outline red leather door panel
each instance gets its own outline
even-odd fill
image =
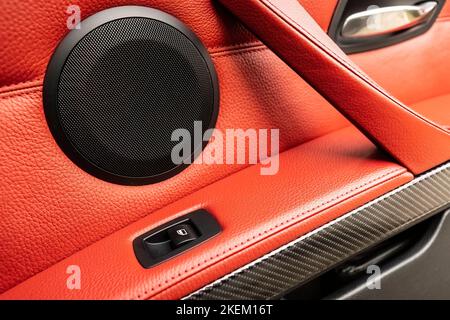
[[[233,12],[287,63],[304,78],[376,143],[416,174],[422,173],[450,159],[450,133],[427,119],[413,112],[391,96],[353,65],[345,55],[322,31],[297,1],[259,0],[238,1],[234,0],[220,0]],[[275,28],[278,32],[272,32]]]
[[[0,92],[0,177],[0,218],[2,222],[0,229],[0,293],[9,288],[123,227],[209,184],[244,168],[244,165],[194,165],[179,175],[162,183],[140,187],[119,186],[96,179],[75,166],[57,146],[47,126],[42,108],[41,79],[52,50],[67,31],[65,25],[65,6],[60,0],[30,1],[0,4],[0,37],[7,45],[0,48],[3,68],[0,72],[0,83],[5,85]],[[280,150],[285,150],[348,125],[347,121],[320,96],[271,52],[257,41],[234,19],[210,1],[176,1],[141,1],[137,3],[164,10],[183,20],[199,35],[210,51],[219,76],[221,96],[218,128],[280,128]],[[124,1],[103,1],[78,1],[84,16],[115,5],[124,5]],[[25,16],[31,19],[25,23]]]
[[[450,21],[447,13],[450,9],[450,3],[447,2],[436,22],[429,31],[422,35],[395,45],[376,50],[350,55],[351,59],[363,69],[368,75],[402,102],[411,105],[426,99],[450,93],[450,61],[449,57],[450,43]]]
[[[256,169],[240,165],[193,165],[179,175],[161,183],[139,187],[118,186],[96,179],[80,169],[64,156],[48,130],[42,107],[42,81],[51,53],[66,33],[67,3],[60,0],[24,0],[0,4],[0,150],[0,294],[24,282],[0,298],[151,298],[178,298],[296,237],[410,180],[413,176],[393,160],[383,158],[372,144],[353,128],[344,129],[351,124],[310,86],[220,5],[211,0],[137,0],[133,4],[154,7],[174,15],[192,28],[206,45],[213,58],[219,77],[221,96],[218,128],[279,128],[282,156],[281,175],[266,179],[252,174]],[[441,125],[450,124],[447,111],[441,111],[448,98],[434,98],[448,93],[450,59],[446,59],[446,39],[450,25],[448,3],[435,26],[428,33],[395,46],[352,56],[353,60],[382,86],[406,103],[417,103],[417,109]],[[153,271],[143,270],[137,265],[129,246],[132,237],[200,205],[211,209],[227,229],[223,236]],[[65,292],[66,263],[79,263],[86,267],[86,292]],[[328,0],[317,6],[317,1],[300,0],[303,5],[325,31],[338,1]],[[83,0],[70,2],[80,6],[83,18],[108,7],[130,4],[124,0]],[[117,287],[111,286],[110,280],[102,277],[110,271],[121,280]],[[107,235],[114,242],[114,250],[105,249]],[[97,264],[104,259],[111,261],[111,265]],[[238,187],[242,191],[238,198],[235,191]],[[422,85],[412,79],[423,79]],[[91,259],[93,253],[99,259]]]
[[[83,250],[7,292],[0,298],[7,299],[115,299],[180,298],[243,265],[315,228],[388,191],[411,180],[412,176],[406,169],[387,160],[378,153],[373,145],[354,128],[346,128],[309,142],[280,154],[280,172],[275,176],[260,176],[259,166],[253,166],[213,184],[156,212]],[[159,225],[201,207],[206,209],[216,217],[223,230],[220,234],[187,252],[150,269],[143,269],[135,257],[131,244],[134,238]],[[82,290],[68,290],[66,286],[66,268],[71,265],[80,266],[82,277]]]

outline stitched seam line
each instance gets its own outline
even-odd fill
[[[251,41],[233,44],[232,44],[225,46],[212,46],[207,48],[207,49],[210,53],[211,54],[222,52],[231,52],[247,47],[262,45],[260,41],[256,40],[257,41]],[[14,87],[16,86],[29,84],[43,80],[42,77],[38,77],[30,80],[25,80],[4,85],[5,86],[0,86],[0,94],[15,91],[15,89],[9,90],[6,88],[10,87]],[[20,88],[19,90],[23,89],[24,88]]]
[[[42,86],[35,86],[37,87],[33,87],[10,92],[5,92],[4,94],[0,94],[0,101],[6,100],[27,95],[31,95],[35,94],[41,90],[42,88]]]
[[[378,87],[379,87],[375,82],[362,73],[357,69],[353,67],[353,66],[343,59],[325,44],[307,30],[303,28],[303,27],[290,17],[286,15],[283,11],[269,0],[263,0],[270,4],[272,6],[279,11],[278,13],[288,20],[293,24],[298,27],[301,31],[320,44],[327,50],[330,55],[353,71],[372,84]]]
[[[368,181],[318,205],[314,207],[297,214],[257,234],[250,237],[243,241],[238,244],[231,246],[227,249],[225,249],[222,253],[218,253],[200,262],[193,266],[186,268],[183,272],[179,272],[177,275],[173,276],[158,284],[154,286],[149,290],[144,291],[143,294],[138,294],[136,299],[140,299],[146,296],[157,288],[161,288],[165,284],[169,284],[170,280],[175,280],[181,277],[185,274],[196,269],[212,260],[220,257],[224,255],[228,252],[235,249],[244,247],[244,245],[253,240],[255,240],[259,237],[266,235],[271,231],[292,221],[306,214],[318,209],[322,209],[328,204],[334,201],[341,199],[349,194],[383,178],[391,174],[395,173],[406,172],[405,168],[397,168],[381,175]],[[145,298],[151,298],[159,293],[156,293]]]
[[[257,46],[259,47],[248,48],[237,51],[225,53],[219,53],[210,55],[214,58],[228,57],[238,55],[243,55],[248,53],[252,53],[262,51],[269,50],[267,47],[263,46]]]
[[[251,46],[247,47],[244,47],[239,49],[235,49],[230,51],[223,51],[211,53],[209,54],[213,57],[220,56],[231,56],[238,53],[243,52],[252,52],[252,51],[264,48],[265,49],[269,49],[264,45],[260,44],[258,45]]]
[[[354,72],[355,74],[360,76],[362,80],[366,80],[369,85],[371,84],[380,94],[393,103],[396,104],[406,112],[418,118],[423,121],[427,124],[438,130],[442,130],[442,127],[438,126],[433,122],[410,109],[403,104],[395,98],[390,95],[386,93],[384,89],[374,82],[364,74],[337,55],[326,45],[316,38],[306,30],[294,20],[288,16],[280,9],[269,0],[258,0],[270,10],[276,14],[277,14],[273,9],[275,8],[278,12],[278,16],[283,17],[291,22],[294,26],[291,25],[292,28],[298,27],[297,31],[300,33],[302,32],[310,36],[314,40],[323,46],[322,50],[323,50],[338,61],[348,68],[350,72]],[[269,8],[271,4],[273,8]],[[310,39],[310,41],[315,42]]]
[[[26,80],[1,86],[0,87],[0,94],[30,88],[34,87],[43,82],[43,80],[41,77],[39,77],[29,80]]]
[[[222,46],[224,45],[219,45],[207,47],[208,50],[213,50],[217,49],[219,50],[228,48],[239,47],[250,45],[260,42],[257,40],[251,40],[253,41],[241,42],[237,42],[234,44],[232,43],[228,45]]]
[[[210,52],[211,57],[223,57],[236,55],[259,51],[268,50],[268,48],[259,42],[250,42],[238,46],[234,46],[231,48],[226,47],[226,50],[220,51]],[[4,87],[0,87],[0,99],[12,97],[16,96],[20,96],[22,94],[15,94],[16,92],[20,92],[24,90],[38,88],[42,87],[42,80],[38,78],[33,80],[21,82],[10,85]],[[14,87],[26,84],[30,84],[30,87],[14,88]],[[11,86],[11,90],[6,89]],[[35,86],[31,84],[36,83]]]
[[[25,86],[24,84],[20,84],[8,87],[1,88],[0,89],[0,97],[14,95],[17,93],[20,93],[24,91],[31,90],[41,87],[43,86],[42,81],[31,81],[27,83],[29,85]]]
[[[298,27],[300,31],[307,35],[321,45],[327,52],[329,54],[344,65],[349,69],[374,86],[380,89],[379,85],[369,78],[338,55],[336,53],[307,30],[303,28],[303,27],[290,17],[286,15],[283,11],[269,0],[262,0],[263,4],[265,1],[278,11],[278,14],[291,22],[294,26]]]
[[[209,53],[212,54],[216,53],[223,52],[238,50],[244,48],[263,45],[262,44],[260,41],[251,41],[253,42],[248,42],[235,45],[216,47],[208,48]]]

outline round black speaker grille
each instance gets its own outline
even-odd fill
[[[44,94],[46,114],[54,135],[64,151],[80,166],[93,174],[110,181],[127,184],[140,184],[156,182],[176,174],[187,165],[172,162],[171,153],[178,141],[172,141],[172,133],[177,129],[186,129],[192,138],[192,148],[188,158],[205,146],[203,142],[194,145],[194,122],[201,121],[204,131],[214,126],[217,117],[218,99],[217,78],[211,61],[205,49],[192,32],[177,19],[154,9],[133,6],[108,9],[89,18],[81,23],[81,30],[72,30],[59,46],[50,63],[45,81]]]

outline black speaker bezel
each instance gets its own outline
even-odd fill
[[[78,166],[92,175],[108,182],[125,185],[143,185],[157,183],[172,177],[187,168],[189,164],[180,164],[169,170],[157,175],[142,177],[131,177],[114,174],[99,167],[84,157],[71,142],[67,137],[60,123],[57,107],[58,103],[58,88],[61,74],[67,59],[73,49],[83,37],[99,26],[115,20],[137,17],[157,20],[175,28],[188,38],[197,49],[203,58],[208,68],[213,88],[213,108],[210,121],[207,127],[202,128],[204,132],[215,127],[219,110],[219,89],[217,73],[207,50],[197,36],[181,21],[172,15],[156,9],[140,6],[119,6],[98,12],[81,21],[81,28],[71,30],[58,45],[49,62],[44,80],[43,93],[43,101],[45,116],[50,130],[57,143],[64,153]],[[201,145],[195,145],[194,150],[190,156],[192,162],[208,144],[208,141],[202,141]]]

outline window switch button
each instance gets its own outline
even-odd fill
[[[175,248],[177,248],[194,240],[198,238],[198,237],[195,231],[191,225],[184,223],[177,225],[170,228],[167,231],[172,244]]]
[[[198,245],[219,234],[222,230],[216,219],[210,213],[203,209],[199,209],[177,218],[143,234],[137,237],[133,241],[133,247],[136,257],[141,265],[147,269],[155,266]]]

